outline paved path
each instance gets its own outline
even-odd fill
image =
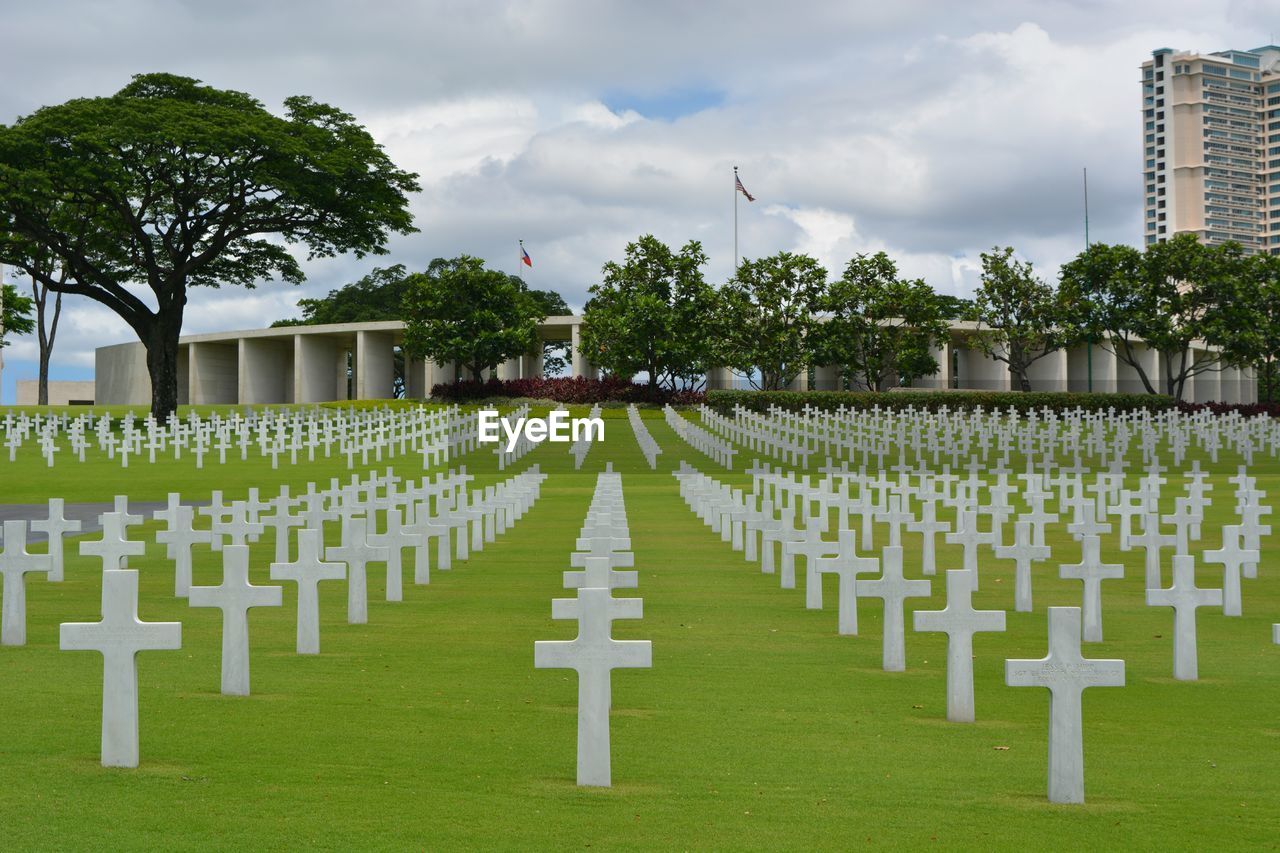
[[[103,513],[113,511],[114,503],[69,503],[64,506],[63,515],[69,519],[77,519],[81,521],[82,529],[79,535],[101,531],[99,516]],[[48,504],[0,504],[0,522],[7,520],[41,520],[48,517]],[[144,521],[150,521],[153,512],[166,507],[168,502],[148,501],[129,502],[128,508],[131,513],[143,516]],[[41,542],[47,538],[45,533],[28,530],[28,542]],[[186,505],[196,506],[207,505],[208,501],[181,501]],[[0,544],[3,544],[3,525],[0,523]]]

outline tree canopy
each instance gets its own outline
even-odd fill
[[[724,335],[722,350],[727,366],[747,376],[753,387],[765,390],[783,390],[813,362],[816,311],[827,286],[827,271],[814,259],[806,255],[781,252],[770,257],[742,261],[735,277],[720,290]]]
[[[981,255],[983,271],[974,302],[973,315],[979,327],[970,337],[974,344],[995,360],[1005,363],[1016,387],[1023,391],[1030,391],[1029,369],[1034,362],[1070,344],[1077,337],[1074,327],[1069,323],[1059,291],[1036,276],[1032,263],[1015,258],[1012,247],[996,248]]]
[[[581,341],[587,360],[616,376],[631,377],[642,371],[647,372],[649,385],[673,388],[694,384],[713,363],[718,339],[718,293],[704,280],[702,269],[708,260],[699,242],[691,240],[677,252],[651,235],[646,235],[627,245],[622,263],[610,261],[603,266],[603,281],[589,289],[592,295],[585,307]]]
[[[406,194],[419,190],[416,175],[397,169],[371,135],[347,113],[302,95],[285,99],[283,116],[274,115],[248,94],[201,85],[198,80],[169,74],[140,74],[114,96],[76,99],[40,110],[0,129],[0,260],[32,272],[30,259],[46,251],[71,273],[64,284],[43,273],[41,283],[55,291],[93,298],[123,317],[146,347],[154,416],[164,418],[177,404],[177,344],[189,287],[234,284],[250,287],[270,278],[299,283],[304,275],[290,247],[304,247],[309,258],[383,252],[390,232],[413,232]]]
[[[891,381],[909,385],[917,377],[935,374],[940,368],[933,353],[935,346],[946,337],[948,326],[943,313],[953,306],[943,302],[922,279],[906,280],[899,277],[896,263],[884,251],[872,255],[860,254],[849,262],[841,278],[830,285],[820,304],[829,319],[819,327],[817,352],[819,361],[840,367],[846,379],[869,390],[884,390]]]
[[[0,348],[9,345],[7,338],[11,334],[23,335],[31,333],[35,326],[35,321],[32,315],[34,305],[33,300],[20,294],[13,285],[3,284],[0,288]]]
[[[531,295],[519,278],[500,271],[487,269],[482,259],[464,255],[451,260],[435,259],[426,272],[409,275],[404,305],[406,326],[405,351],[411,357],[454,363],[455,378],[459,378],[464,367],[478,380],[487,369],[492,374],[503,361],[532,352],[537,340],[537,323],[545,317],[543,301]]]
[[[1242,248],[1234,242],[1212,247],[1200,243],[1193,234],[1180,234],[1167,241],[1150,244],[1144,252],[1125,245],[1094,244],[1062,268],[1061,280],[1066,304],[1070,306],[1074,323],[1088,336],[1132,368],[1148,393],[1157,393],[1157,378],[1149,375],[1143,353],[1145,347],[1157,351],[1162,362],[1165,393],[1182,400],[1187,381],[1202,373],[1220,370],[1223,363],[1215,353],[1192,348],[1198,342],[1229,346],[1236,332],[1254,322],[1255,307],[1239,296],[1245,261]]]

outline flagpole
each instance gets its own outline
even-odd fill
[[[733,277],[736,281],[739,264],[738,237],[738,193],[737,189],[738,181],[738,166],[733,166],[734,176],[733,194],[734,202],[734,253],[735,259],[733,271]]]
[[[524,283],[523,274],[524,258],[523,239],[518,240],[519,246],[519,253],[517,265],[518,276],[522,283]]]

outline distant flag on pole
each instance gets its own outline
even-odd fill
[[[524,265],[532,268],[533,264],[532,263],[531,258],[526,249],[524,248],[521,242],[521,250],[522,258],[521,260]]]
[[[735,172],[735,178],[736,190],[742,193],[750,203],[756,199],[747,190]]]

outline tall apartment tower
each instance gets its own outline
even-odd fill
[[[1144,149],[1144,243],[1162,242],[1179,233],[1193,233],[1207,245],[1236,240],[1250,253],[1280,253],[1280,46],[1270,45],[1246,51],[1234,50],[1205,54],[1160,48],[1142,66]]]

